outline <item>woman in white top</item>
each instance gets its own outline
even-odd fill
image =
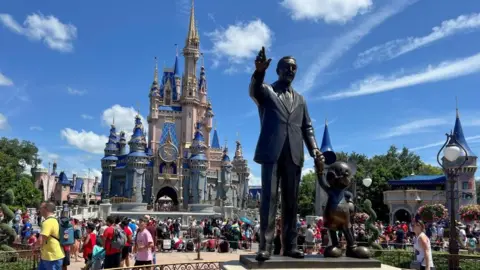
[[[413,228],[416,235],[414,242],[414,246],[416,257],[417,262],[421,265],[421,270],[428,270],[433,269],[434,265],[433,263],[431,246],[430,241],[425,233],[425,224],[420,220],[416,220],[414,224]]]

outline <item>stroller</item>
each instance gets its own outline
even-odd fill
[[[103,264],[105,257],[105,249],[101,247],[97,246],[95,246],[92,255],[92,259],[88,261],[88,262],[85,268],[83,269],[88,270],[99,270],[103,269]]]

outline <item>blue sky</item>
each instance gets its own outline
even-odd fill
[[[325,118],[330,121],[330,133],[334,149],[338,151],[354,151],[371,155],[385,153],[390,145],[405,146],[415,150],[425,162],[434,164],[435,157],[446,132],[453,128],[455,113],[455,97],[457,97],[465,133],[474,152],[480,152],[480,112],[478,108],[480,76],[480,1],[393,0],[389,1],[361,0],[278,0],[250,1],[203,0],[196,3],[196,13],[209,86],[208,91],[212,102],[221,141],[233,148],[238,132],[253,173],[252,182],[258,184],[259,166],[251,160],[258,136],[259,123],[254,104],[248,97],[247,90],[255,56],[262,45],[267,46],[267,54],[275,62],[284,55],[296,56],[299,68],[294,87],[307,98],[311,116],[315,119],[317,141],[321,142]],[[56,160],[60,169],[80,173],[89,169],[97,175],[109,124],[114,115],[117,126],[128,131],[133,128],[133,117],[137,106],[144,117],[147,113],[149,88],[153,77],[154,56],[158,57],[160,66],[173,64],[176,44],[183,49],[187,31],[190,0],[143,1],[139,4],[115,1],[89,1],[73,2],[16,0],[0,2],[0,136],[15,137],[33,141],[39,146],[45,165]],[[274,67],[270,69],[267,78],[270,83],[275,80]],[[308,159],[305,170],[312,165]]]

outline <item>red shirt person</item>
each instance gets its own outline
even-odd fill
[[[107,226],[108,226],[103,233],[103,237],[105,252],[104,269],[115,268],[119,268],[121,261],[121,250],[112,248],[111,244],[115,234],[115,230],[122,230],[115,223],[115,218],[109,215],[106,220]]]

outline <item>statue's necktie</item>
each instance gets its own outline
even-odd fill
[[[288,91],[285,91],[283,95],[284,99],[284,101],[288,109],[290,110],[292,105],[292,97],[291,92],[287,90]]]

